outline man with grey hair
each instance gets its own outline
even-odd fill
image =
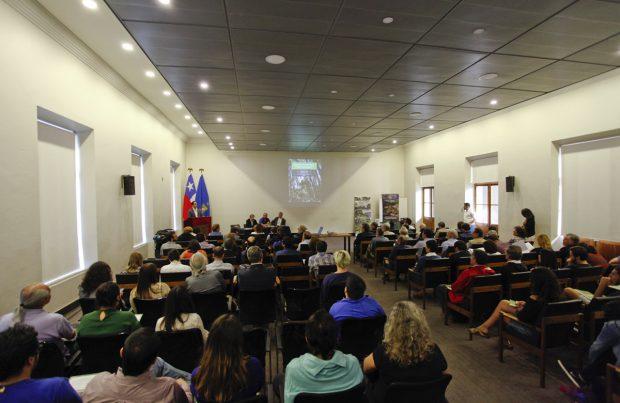
[[[234,281],[240,291],[259,291],[273,289],[279,281],[273,268],[268,268],[263,265],[263,253],[259,246],[253,246],[248,249],[246,255],[250,264],[240,267],[237,276],[235,276]]]
[[[67,319],[60,314],[47,312],[43,308],[51,301],[51,291],[49,287],[42,283],[27,285],[21,290],[19,300],[20,304],[13,312],[3,315],[0,319],[0,333],[19,323],[28,325],[36,329],[38,341],[46,341],[56,343],[63,352],[67,355],[68,351],[61,339],[73,339],[76,335],[75,331]]]
[[[441,243],[442,251],[442,256],[446,255],[448,250],[450,247],[454,247],[454,245],[458,239],[458,233],[457,231],[453,229],[449,229],[447,232],[447,239],[445,240]]]
[[[206,270],[207,257],[200,253],[195,253],[190,259],[190,266],[192,273],[192,275],[186,279],[187,288],[190,293],[206,293],[225,292],[225,282],[222,273],[218,270]]]

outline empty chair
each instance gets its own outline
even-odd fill
[[[299,262],[291,262],[284,266],[278,262],[277,269],[277,276],[279,277],[281,286],[283,290],[290,288],[308,288],[310,285],[310,277],[308,272],[308,268]],[[289,267],[288,264],[292,264]]]
[[[393,247],[395,241],[380,241],[375,243],[374,260],[372,263],[374,270],[374,274],[376,278],[377,275],[377,269],[379,265],[383,262],[385,258],[389,257]]]
[[[157,334],[162,342],[159,351],[159,356],[168,363],[177,368],[190,373],[198,366],[203,349],[203,338],[200,329],[188,329],[184,330],[170,332],[166,331],[159,331]]]
[[[198,313],[203,323],[204,327],[208,330],[217,317],[228,312],[228,300],[226,294],[222,292],[216,293],[192,293],[191,295],[196,309],[196,313]]]
[[[155,325],[158,319],[163,316],[164,309],[166,298],[156,299],[144,299],[134,298],[134,302],[136,307],[137,313],[143,315],[140,321],[141,326],[146,327],[155,328]]]
[[[364,385],[361,384],[351,389],[339,392],[327,393],[301,393],[296,396],[293,403],[362,403],[366,401],[364,395]]]
[[[285,308],[286,319],[299,321],[308,319],[310,315],[320,308],[320,288],[316,287],[303,289],[293,288],[289,288],[283,291],[286,305]]]
[[[344,353],[348,354],[352,354],[360,360],[362,360],[376,348],[383,336],[383,330],[387,316],[379,316],[377,317],[358,319],[346,319],[341,322],[340,327],[340,340],[338,349]]]
[[[409,269],[416,265],[415,264],[417,259],[417,249],[402,249],[398,250],[394,262],[387,259],[383,266],[384,274],[383,279],[383,283],[385,283],[387,277],[390,276],[394,278],[394,289],[396,292],[399,278],[401,273],[406,275]]]
[[[96,373],[106,371],[114,373],[121,364],[121,358],[119,352],[129,334],[123,333],[119,334],[106,336],[96,336],[92,337],[78,336],[77,341],[82,353],[82,358],[81,373]]]
[[[411,402],[422,403],[434,403],[447,402],[445,395],[446,389],[452,378],[451,374],[444,374],[442,377],[432,381],[411,383],[405,382],[397,382],[393,383],[388,386],[385,401],[391,403],[407,403]]]
[[[530,282],[531,272],[519,272],[515,273],[510,273],[508,276],[508,285],[507,294],[510,299],[524,301],[528,299],[530,295],[531,281]]]
[[[39,342],[39,350],[37,363],[31,375],[32,379],[58,377],[65,377],[65,363],[63,353],[57,344],[53,342]]]
[[[426,261],[423,270],[420,272],[413,269],[409,269],[408,289],[408,299],[411,299],[412,290],[418,291],[422,291],[422,303],[424,310],[426,307],[426,290],[430,288],[434,289],[436,287],[441,284],[445,284],[450,282],[451,264],[450,259],[446,258],[441,258],[437,259],[430,259]]]
[[[94,298],[80,298],[79,301],[78,300],[82,313],[82,315],[85,315],[95,310],[96,308],[96,302]]]

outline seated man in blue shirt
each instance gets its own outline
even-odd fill
[[[336,321],[339,322],[351,318],[358,319],[375,317],[385,315],[384,311],[377,301],[370,297],[364,295],[366,288],[364,280],[357,275],[351,273],[348,277],[345,284],[345,298],[332,305],[329,312]]]
[[[289,236],[285,236],[282,241],[284,249],[277,251],[274,258],[274,264],[278,265],[277,264],[278,258],[282,256],[289,256],[298,257],[301,262],[301,253],[295,249],[293,238]]]
[[[42,379],[31,379],[31,374],[36,365],[38,358],[39,343],[37,339],[37,334],[33,327],[22,324],[17,324],[0,334],[0,382],[0,402],[36,402],[43,403],[50,402],[77,403],[83,401],[71,386],[66,378],[57,377]]]

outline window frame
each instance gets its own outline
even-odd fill
[[[492,207],[494,206],[498,207],[498,213],[499,211],[499,189],[498,182],[484,182],[480,183],[474,183],[474,209],[477,214],[479,205],[486,205],[487,221],[489,222],[479,222],[480,224],[491,225],[498,225],[498,222],[494,223],[492,221],[492,213],[491,215]],[[477,187],[487,187],[487,195],[485,203],[479,203],[477,199]],[[497,186],[498,198],[498,204],[492,204],[492,190],[493,186]],[[499,213],[498,216],[499,219]]]
[[[422,218],[434,219],[434,186],[425,186],[421,188],[422,192]],[[425,213],[425,209],[426,201],[425,193],[426,188],[430,190],[430,210],[431,215],[426,217]]]

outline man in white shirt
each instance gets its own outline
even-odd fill
[[[170,263],[166,265],[161,268],[160,273],[180,273],[185,272],[190,273],[191,269],[189,266],[185,265],[180,262],[180,255],[179,250],[173,248],[168,254],[168,259]]]
[[[277,217],[272,220],[271,223],[272,226],[281,226],[286,225],[286,220],[287,219],[283,218],[283,212],[279,212]]]
[[[233,271],[233,264],[223,262],[224,252],[224,248],[218,246],[213,249],[213,257],[214,261],[206,266],[206,270],[209,271],[216,270],[220,271],[224,270]]]
[[[463,214],[463,222],[464,222],[470,225],[470,232],[472,232],[475,227],[475,214],[471,208],[470,203],[464,203]]]
[[[192,202],[192,207],[188,212],[188,217],[191,218],[195,218],[200,217],[202,216],[202,212],[197,208],[197,202],[193,201],[195,202]]]

